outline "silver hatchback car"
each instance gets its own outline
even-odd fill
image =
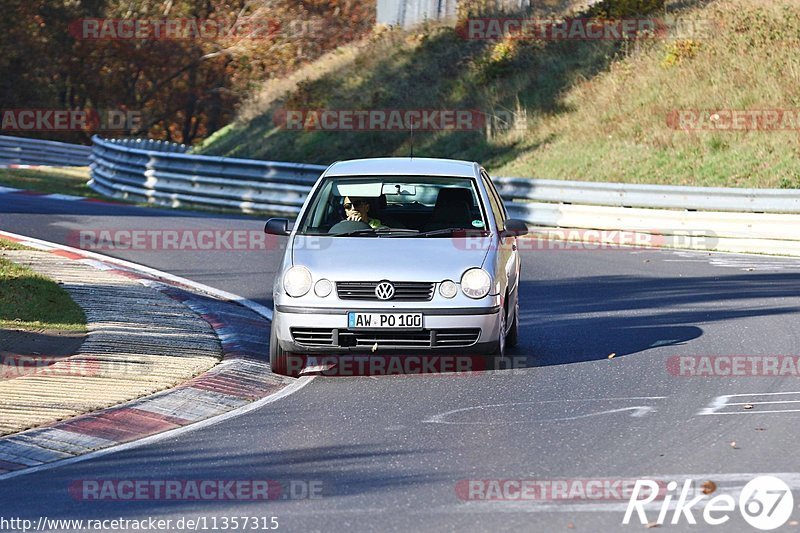
[[[270,364],[275,373],[298,376],[305,358],[325,354],[485,354],[496,358],[517,342],[519,323],[518,293],[520,262],[516,238],[528,232],[525,222],[508,218],[503,202],[486,171],[475,162],[422,158],[379,158],[336,162],[327,168],[314,186],[292,227],[287,219],[271,218],[264,229],[268,234],[289,236],[283,260],[273,288],[274,310],[270,343]]]

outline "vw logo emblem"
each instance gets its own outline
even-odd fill
[[[388,300],[392,299],[395,293],[395,288],[391,283],[387,281],[383,281],[378,284],[375,289],[375,294],[378,299],[383,300]]]

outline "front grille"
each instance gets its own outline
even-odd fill
[[[371,332],[342,331],[339,335],[339,341],[342,346],[371,350],[377,342],[379,348],[431,348],[431,335],[429,330],[420,330],[418,331]]]
[[[299,344],[307,346],[334,346],[334,330],[329,328],[290,328],[293,339]]]
[[[395,294],[391,301],[431,301],[434,291],[435,284],[430,282],[391,282],[395,289]],[[379,282],[375,281],[362,282],[358,281],[336,282],[337,294],[340,299],[349,300],[367,300],[380,301],[375,294],[375,290]]]
[[[470,346],[476,343],[480,335],[480,328],[472,328],[428,329],[412,331],[351,331],[344,329],[318,328],[305,328],[297,327],[290,329],[294,341],[302,346],[313,347],[349,348],[370,350],[377,343],[379,349],[399,348],[403,349],[456,348],[462,348]]]
[[[460,347],[469,346],[477,342],[479,334],[479,330],[461,329],[442,329],[434,331],[435,335],[434,343],[436,347]]]

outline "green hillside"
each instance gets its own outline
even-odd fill
[[[646,17],[666,22],[669,31],[634,40],[605,40],[465,39],[458,29],[433,25],[410,32],[379,30],[368,41],[344,47],[286,79],[271,81],[241,109],[237,121],[208,139],[199,151],[209,154],[326,164],[338,159],[409,154],[408,131],[290,131],[279,125],[284,110],[354,110],[425,109],[480,110],[486,117],[484,126],[468,131],[417,131],[414,135],[414,155],[481,160],[493,174],[579,180],[740,187],[800,187],[799,124],[792,122],[800,97],[800,10],[793,0],[720,0],[713,2],[682,1],[665,8],[652,1],[604,2],[575,16],[609,15],[607,5],[636,4],[625,16],[633,17],[645,7],[657,7]],[[720,130],[728,111],[767,111],[768,120],[749,132],[738,122],[734,130]],[[679,122],[675,118],[683,110],[721,110],[723,121]],[[777,120],[772,110],[786,110]]]

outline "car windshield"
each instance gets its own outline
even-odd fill
[[[298,235],[429,237],[446,236],[487,231],[488,227],[483,206],[476,188],[476,181],[472,178],[408,176],[401,177],[382,176],[378,177],[330,177],[325,179],[317,191],[298,226]]]

